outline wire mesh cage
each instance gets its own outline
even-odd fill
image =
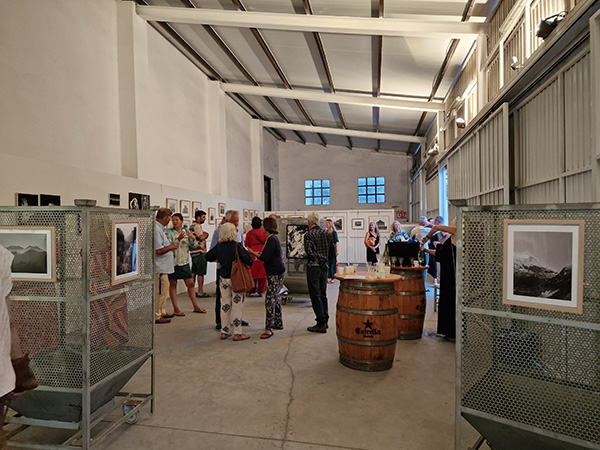
[[[470,207],[461,210],[459,224],[460,236],[457,266],[459,340],[457,344],[457,363],[460,368],[457,392],[457,413],[467,418],[496,449],[535,448],[600,448],[600,421],[598,416],[600,396],[600,262],[597,257],[600,253],[600,210],[597,205],[531,205],[527,207],[502,207],[498,209]],[[584,247],[583,279],[582,314],[503,303],[504,250],[504,220],[559,221],[584,219],[585,224]],[[533,439],[541,447],[522,445],[528,439]]]
[[[25,208],[3,207],[0,211],[0,226],[6,230],[52,230],[52,239],[44,250],[54,252],[51,280],[14,280],[9,303],[11,322],[17,329],[23,352],[30,353],[31,367],[40,386],[14,401],[11,407],[28,418],[69,422],[79,422],[112,399],[141,365],[151,356],[153,345],[154,216],[150,211],[70,207],[43,207]],[[136,275],[129,280],[116,282],[112,269],[115,261],[115,223],[131,224],[133,238],[129,244],[137,256],[132,270]]]

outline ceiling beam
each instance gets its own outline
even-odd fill
[[[472,37],[486,32],[488,24],[465,22],[432,21],[386,18],[354,17],[322,15],[305,15],[257,12],[183,8],[173,7],[136,5],[136,12],[138,16],[146,20],[151,21],[245,28],[271,29],[275,30],[309,32],[316,32],[358,35],[405,36],[417,36],[426,37],[441,36],[459,38]]]
[[[415,100],[410,100],[383,98],[376,98],[364,96],[328,93],[314,90],[300,89],[284,89],[275,87],[255,86],[230,83],[221,83],[220,86],[224,92],[233,92],[241,94],[276,97],[309,101],[345,104],[374,107],[375,106],[383,108],[438,112],[444,110],[444,105],[440,102],[431,102]]]
[[[309,132],[358,137],[363,138],[416,143],[426,143],[426,138],[422,137],[389,133],[372,132],[356,130],[304,125],[269,121],[260,121],[261,125],[264,127],[302,131]]]

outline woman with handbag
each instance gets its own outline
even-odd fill
[[[261,229],[262,221],[259,217],[254,217],[252,220],[252,229],[246,234],[245,243],[246,248],[254,252],[248,252],[252,255],[262,252],[262,250],[267,238]],[[267,276],[265,270],[263,261],[260,260],[253,256],[254,263],[251,267],[252,276],[256,286],[247,293],[248,297],[254,294],[261,296],[267,291]]]
[[[221,340],[226,339],[233,334],[233,341],[239,341],[251,338],[242,332],[242,315],[245,292],[250,287],[246,286],[239,292],[233,292],[237,290],[232,284],[232,269],[235,263],[238,259],[247,266],[252,266],[253,262],[245,248],[240,244],[236,242],[237,232],[235,225],[231,223],[225,223],[220,227],[218,244],[206,253],[206,260],[210,262],[218,261],[220,265],[220,278],[221,306],[220,317],[221,315]]]
[[[277,223],[275,219],[269,217],[264,219],[263,226],[263,230],[266,237],[266,242],[261,253],[256,252],[251,249],[248,250],[251,255],[258,257],[260,261],[263,261],[267,277],[267,289],[265,297],[266,318],[265,327],[265,332],[259,337],[262,339],[269,339],[273,334],[273,329],[283,330],[281,297],[280,296],[285,274],[285,267],[282,257],[282,249],[281,244],[277,235],[278,233]]]

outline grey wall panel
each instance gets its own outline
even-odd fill
[[[595,181],[592,178],[592,171],[581,173],[573,176],[565,177],[564,184],[565,182],[565,202],[567,203],[594,202],[594,191],[591,187]]]
[[[551,203],[557,203],[560,196],[559,181],[554,179],[553,181],[542,183],[529,187],[521,189],[516,192],[515,201],[516,204],[528,204]]]

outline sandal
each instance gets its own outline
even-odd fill
[[[234,335],[233,340],[236,341],[240,341],[250,339],[250,336],[245,334],[237,334],[239,335]]]
[[[200,295],[199,296],[196,292],[196,298],[205,298],[212,297],[209,294],[205,293],[204,293]]]
[[[221,333],[220,338],[222,340],[224,340],[230,337],[230,335],[225,333]]]
[[[274,334],[272,330],[265,330],[263,334],[260,337],[260,339],[266,339],[270,338]]]
[[[207,313],[207,311],[201,308],[197,310],[193,310],[194,313],[205,314]]]
[[[185,313],[184,313],[180,311],[178,312],[174,312],[173,315],[176,316],[181,316],[179,317],[185,316]]]

